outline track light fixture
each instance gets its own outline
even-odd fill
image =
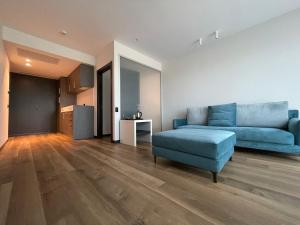
[[[220,33],[217,29],[215,32],[215,39],[219,39],[220,37]]]

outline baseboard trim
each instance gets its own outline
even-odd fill
[[[52,134],[57,133],[57,131],[53,132],[45,132],[31,133],[16,134],[9,134],[9,137],[15,137],[24,136],[37,135]]]
[[[0,145],[0,152],[1,152],[7,143],[8,142],[8,138],[2,145],[1,147]]]
[[[95,138],[99,138],[100,139],[105,137],[109,137],[113,135],[109,134],[108,135],[96,136],[93,137]]]

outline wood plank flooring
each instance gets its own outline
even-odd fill
[[[154,166],[150,145],[141,145],[137,148],[119,144],[112,144],[108,141],[97,139],[82,141],[73,141],[68,137],[61,134],[49,134],[11,138],[0,152],[0,225],[123,225],[170,224],[186,225],[190,224],[205,225],[229,224],[234,225],[259,225],[300,224],[300,157],[241,150],[236,152],[233,157],[233,161],[228,163],[221,173],[217,184],[212,182],[210,173],[178,163],[158,158],[158,164]]]

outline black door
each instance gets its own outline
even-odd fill
[[[10,78],[10,96],[9,119],[9,135],[13,136],[29,134],[52,133],[57,131],[57,93],[58,81],[56,80],[11,73]]]
[[[105,66],[97,71],[97,136],[100,137],[107,136],[111,136],[111,140],[112,138],[112,84],[112,63],[110,63]]]

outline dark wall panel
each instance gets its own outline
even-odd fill
[[[125,117],[132,117],[132,115],[138,111],[138,106],[140,103],[140,76],[139,72],[129,70],[121,68],[121,114],[122,118]]]
[[[9,135],[12,136],[28,134],[48,133],[57,131],[57,95],[58,81],[49,79],[30,76],[13,73],[10,74],[10,99],[9,122]]]

